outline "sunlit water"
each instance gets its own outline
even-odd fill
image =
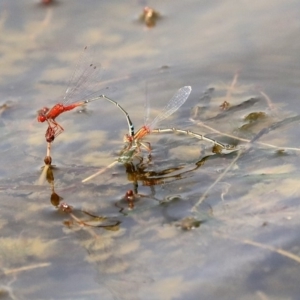
[[[299,79],[299,4],[295,1],[234,2],[230,1],[153,1],[149,4],[162,14],[155,27],[147,28],[139,19],[144,3],[137,1],[56,1],[53,5],[43,6],[37,1],[4,1],[0,1],[0,60],[1,105],[0,126],[0,163],[1,216],[0,221],[1,299],[272,299],[299,299],[299,290],[298,195],[298,122],[287,119],[298,115]],[[178,112],[160,124],[161,128],[176,127],[204,134],[223,143],[233,143],[239,147],[246,147],[248,141],[265,128],[269,129],[248,151],[217,154],[211,153],[212,144],[182,135],[156,134],[147,138],[153,148],[151,160],[147,159],[147,152],[142,152],[143,162],[136,158],[131,165],[116,164],[102,174],[83,184],[81,180],[116,161],[123,146],[123,137],[127,132],[126,120],[117,107],[101,100],[90,104],[83,109],[67,112],[56,119],[66,130],[52,144],[54,186],[46,182],[38,183],[46,151],[45,132],[48,125],[36,122],[36,111],[61,101],[80,54],[86,45],[92,46],[95,64],[101,64],[102,74],[98,89],[120,103],[129,113],[137,129],[144,124],[147,99],[150,104],[150,120],[154,118],[178,89],[186,85],[192,85],[192,94]],[[73,210],[72,215],[57,210],[53,205],[56,192]],[[124,196],[128,190],[136,191],[132,209]],[[220,107],[225,101],[237,109],[222,111]],[[244,121],[250,113],[257,113],[258,120]],[[98,219],[85,215],[81,210],[107,219]],[[77,220],[83,220],[97,227],[82,226]],[[224,134],[244,138],[239,141]],[[269,127],[283,120],[283,125]]]

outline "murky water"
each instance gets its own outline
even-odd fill
[[[149,28],[138,19],[145,3],[134,1],[57,1],[52,5],[43,5],[38,1],[2,1],[0,5],[0,94],[0,146],[1,236],[0,240],[1,280],[0,299],[274,299],[299,299],[299,285],[298,198],[299,194],[298,173],[299,71],[298,64],[300,21],[298,17],[299,3],[295,1],[234,2],[230,1],[152,1],[147,4],[157,9],[161,16],[153,28]],[[199,133],[223,143],[237,145],[237,150],[216,154],[212,152],[212,144],[184,135],[154,134],[145,139],[153,147],[151,159],[145,150],[127,164],[118,163],[84,184],[82,180],[115,162],[124,146],[123,137],[127,132],[127,122],[116,106],[101,100],[59,116],[56,120],[66,129],[52,144],[51,154],[55,167],[39,181],[46,152],[45,132],[48,125],[36,121],[36,111],[61,101],[81,52],[86,45],[91,47],[91,58],[101,71],[96,91],[117,101],[128,111],[137,130],[144,124],[146,98],[150,104],[150,121],[156,116],[181,86],[191,85],[193,89],[189,98],[177,112],[159,125],[163,128],[174,127]],[[54,206],[60,203],[67,203],[60,210]],[[133,190],[133,196],[125,196],[128,190]],[[256,143],[248,144],[254,137]]]

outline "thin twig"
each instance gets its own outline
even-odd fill
[[[106,167],[101,169],[97,172],[90,176],[82,180],[82,183],[86,182],[105,172],[108,169],[112,167],[119,162],[117,161],[115,161]]]
[[[247,239],[241,239],[235,238],[225,234],[221,233],[216,233],[219,235],[228,239],[230,239],[236,241],[256,247],[264,249],[271,251],[288,258],[297,262],[300,263],[300,258],[299,256],[287,251],[280,248],[275,248],[275,247],[260,243]]]
[[[3,271],[5,275],[9,275],[15,273],[24,272],[22,271],[27,271],[38,268],[47,267],[51,265],[51,263],[41,263],[39,264],[31,265],[18,268],[12,269],[4,269],[4,271]]]
[[[230,134],[224,133],[209,126],[200,121],[197,121],[191,118],[190,117],[190,121],[199,126],[201,126],[215,133],[235,139],[240,141],[243,142],[249,143],[251,140],[238,137]],[[300,151],[300,148],[288,147],[284,146],[282,147],[266,143],[262,142],[254,142],[258,145],[264,146],[277,149],[282,149],[296,151]]]
[[[47,149],[46,156],[49,157],[50,157],[50,155],[51,143],[48,142],[47,145]]]

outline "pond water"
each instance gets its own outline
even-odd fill
[[[1,0],[0,5],[0,128],[0,183],[1,201],[0,224],[1,231],[0,244],[1,273],[0,299],[258,299],[299,299],[300,250],[298,238],[299,222],[299,148],[297,127],[299,122],[299,38],[300,25],[298,1],[195,1],[95,1],[56,1],[45,6],[41,1]],[[92,63],[98,68],[86,84],[84,74],[80,78],[87,91],[108,95],[128,111],[136,130],[143,126],[148,110],[150,122],[160,112],[180,87],[192,86],[191,95],[178,111],[158,124],[158,128],[177,128],[198,133],[224,144],[233,145],[235,149],[226,151],[186,134],[154,133],[143,140],[152,145],[151,158],[143,147],[139,151],[125,152],[122,163],[117,161],[124,146],[123,137],[128,131],[125,117],[117,107],[106,101],[99,100],[61,115],[56,120],[66,130],[51,143],[52,168],[43,168],[47,145],[45,138],[47,124],[36,122],[37,110],[63,101],[65,91],[78,61],[80,66]],[[159,17],[151,29],[139,19],[146,4],[157,10]],[[104,171],[90,180],[82,181],[100,170]]]

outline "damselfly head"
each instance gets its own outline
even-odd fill
[[[128,134],[126,134],[123,139],[124,142],[129,142],[129,143],[133,142],[133,136],[132,136]]]
[[[38,122],[43,122],[47,119],[46,116],[46,115],[49,110],[49,108],[45,107],[43,108],[37,112],[37,118]]]

